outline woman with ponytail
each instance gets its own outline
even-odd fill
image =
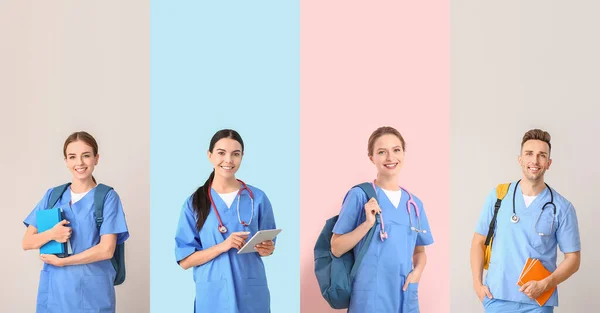
[[[235,175],[241,164],[244,152],[244,144],[239,134],[235,130],[226,129],[216,132],[209,143],[208,157],[214,168],[208,179],[184,202],[175,238],[176,245],[175,250],[176,260],[183,269],[193,268],[196,287],[195,308],[194,312],[261,313],[270,313],[270,298],[264,266],[261,257],[268,256],[273,253],[275,246],[273,241],[266,241],[254,247],[255,253],[236,254],[243,247],[247,239],[258,231],[276,228],[272,207],[264,192],[237,179]]]
[[[129,235],[121,202],[117,193],[106,185],[98,184],[92,174],[99,161],[98,146],[96,140],[86,132],[75,132],[68,137],[63,146],[63,154],[66,165],[73,177],[71,183],[49,189],[41,200],[23,222],[27,228],[22,243],[23,250],[40,249],[49,242],[68,243],[72,252],[58,256],[54,254],[41,254],[40,258],[45,263],[40,275],[36,309],[36,313],[69,313],[90,312],[115,313],[115,290],[113,284],[115,280],[116,272],[111,261],[116,247],[128,239]],[[56,208],[61,209],[64,219],[53,227],[43,231],[38,231],[38,212]],[[95,204],[96,193],[103,196],[103,219],[99,228],[95,214]]]

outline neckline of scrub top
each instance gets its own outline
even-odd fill
[[[381,188],[380,188],[384,193],[388,200],[393,206],[397,210],[399,206],[402,201],[402,189],[396,190],[389,190]],[[394,203],[390,197],[391,195],[396,196],[397,194],[397,204]]]
[[[84,194],[82,193],[74,193],[71,188],[71,186],[70,185],[62,196],[63,197],[65,196],[65,192],[68,196],[68,202],[66,202],[70,205],[72,205],[75,203],[71,204],[72,196],[71,198],[71,193],[76,194]],[[87,197],[90,193],[96,189],[99,184],[95,184],[97,185],[95,186],[86,192],[85,191],[85,195],[79,199],[76,203],[82,200]]]
[[[213,201],[219,213],[225,213],[230,212],[229,208],[232,207],[236,204],[238,200],[238,196],[236,195],[230,207],[227,204],[221,197],[220,195],[215,189],[211,188],[211,193]],[[224,209],[219,210],[219,206],[224,207]],[[232,210],[235,211],[237,210]]]
[[[91,190],[91,189],[85,192],[81,193],[76,193],[72,191],[72,189],[68,188],[70,189],[71,197],[71,203],[73,204],[83,199]]]
[[[530,204],[529,206],[526,206],[524,197],[523,196],[523,192],[521,188],[521,184],[519,184],[514,192],[516,192],[515,207],[515,211],[517,215],[521,214],[526,215],[534,214],[534,210],[528,210],[528,208],[536,208],[541,209],[542,203],[541,204],[542,199],[548,198],[548,200],[543,200],[547,202],[550,199],[549,194],[549,188],[545,187],[536,197]],[[521,213],[519,209],[521,207],[525,208]]]
[[[384,192],[383,193],[386,201],[393,207],[397,209],[398,208],[403,204],[402,198],[403,199],[405,196],[406,201],[403,202],[406,203],[410,197],[410,196],[404,188],[400,187],[401,195],[401,199],[398,205],[398,207],[394,206],[394,205]],[[378,198],[378,202],[379,200],[379,195],[378,190],[382,190],[383,191],[383,188],[379,187],[380,186],[375,185],[376,189],[376,194]],[[403,210],[407,213],[409,212],[407,210]],[[382,210],[383,212],[383,208],[381,208]]]
[[[538,196],[539,195],[533,196],[528,196],[523,194],[523,196],[526,208],[528,208]]]
[[[237,194],[239,191],[239,189],[232,192],[226,193],[218,193],[217,191],[218,196],[221,198],[228,208],[231,208],[231,205],[234,203],[237,196]]]

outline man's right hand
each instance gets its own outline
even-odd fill
[[[493,297],[487,285],[479,284],[474,287],[476,293],[481,303],[482,302],[483,302],[484,297],[486,296],[489,298],[487,299],[492,299]]]

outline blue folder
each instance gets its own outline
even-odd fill
[[[53,209],[40,210],[36,213],[37,227],[39,233],[50,229],[64,219],[62,209],[58,208],[51,208]],[[40,254],[54,254],[60,257],[67,257],[67,243],[60,243],[56,241],[52,240],[47,243],[40,248]]]

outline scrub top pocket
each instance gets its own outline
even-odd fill
[[[530,230],[528,232],[531,244],[535,251],[542,255],[545,255],[551,252],[552,249],[555,249],[556,242],[556,232],[558,224],[555,218],[554,219],[551,210],[544,210],[544,212],[540,218],[536,226],[537,217],[533,219]],[[546,234],[542,236],[538,234],[541,233]],[[536,256],[530,256],[533,257],[538,257]]]
[[[112,308],[114,307],[115,299],[114,288],[112,288],[113,282],[108,275],[99,275],[97,276],[84,276],[81,280],[81,294],[82,308],[96,310],[93,312],[113,312]],[[99,291],[109,291],[108,293]]]
[[[37,303],[37,311],[42,311],[41,308],[46,308],[48,304],[49,294],[49,290],[50,274],[48,271],[42,270],[40,273],[40,277],[38,290]]]
[[[195,312],[199,313],[203,312],[226,313],[230,313],[229,300],[227,293],[227,285],[225,280],[217,280],[219,281],[205,282],[196,282],[196,304]]]
[[[409,283],[407,288],[404,292],[404,306],[403,313],[418,313],[420,312],[419,308],[418,297],[418,283]]]
[[[246,279],[243,285],[244,285],[245,290],[243,290],[245,307],[239,308],[241,312],[254,313],[266,313],[270,312],[270,299],[269,290],[266,281],[262,279]],[[267,301],[261,300],[257,299],[267,299]]]

